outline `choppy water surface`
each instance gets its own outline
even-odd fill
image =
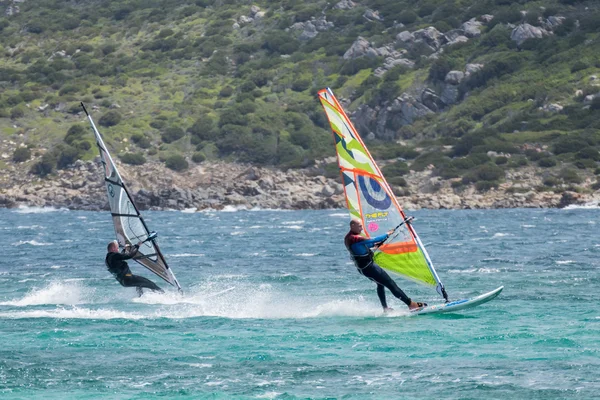
[[[369,399],[594,398],[600,391],[600,309],[598,298],[600,255],[600,209],[545,210],[417,211],[415,224],[453,300],[468,297],[505,285],[504,293],[492,302],[462,313],[417,317],[408,315],[400,301],[389,301],[397,310],[390,315],[382,315],[373,283],[357,274],[342,243],[349,219],[344,211],[250,211],[197,213],[145,212],[148,224],[159,233],[161,247],[186,292],[182,297],[172,290],[166,295],[147,294],[137,299],[134,290],[120,287],[104,268],[105,247],[114,234],[108,213],[39,209],[0,210],[0,239],[4,246],[0,269],[0,398],[124,398],[144,399],[156,397],[207,398],[326,398]],[[435,291],[398,279],[400,286],[416,300],[439,302]],[[131,269],[167,286],[134,262]]]

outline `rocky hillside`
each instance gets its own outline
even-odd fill
[[[594,1],[562,0],[535,1],[479,0],[316,1],[140,0],[87,0],[78,2],[14,0],[0,0],[0,139],[16,144],[0,162],[0,170],[10,178],[1,188],[3,194],[19,185],[11,166],[37,180],[55,181],[78,160],[91,161],[97,154],[78,102],[85,101],[113,153],[132,170],[152,169],[161,162],[174,176],[225,164],[238,173],[237,164],[304,170],[333,178],[337,176],[327,121],[315,97],[316,90],[329,85],[338,95],[400,196],[416,196],[430,186],[412,183],[416,175],[440,182],[433,187],[459,197],[472,191],[482,194],[528,192],[530,188],[517,188],[521,176],[535,174],[531,189],[538,195],[549,193],[561,199],[564,191],[586,197],[597,195],[600,154],[600,5]]]

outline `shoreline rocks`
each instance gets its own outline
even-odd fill
[[[180,173],[170,170],[161,163],[150,162],[141,166],[119,165],[121,173],[136,204],[142,210],[179,210],[198,211],[206,209],[222,209],[228,207],[252,209],[328,209],[345,207],[343,188],[337,179],[330,179],[318,174],[318,168],[284,171],[251,165],[219,162],[205,162]],[[534,188],[541,186],[541,177],[532,170],[524,171],[501,184],[499,188],[480,193],[471,185],[464,186],[459,190],[452,187],[452,180],[445,181],[433,176],[430,170],[419,172],[412,172],[405,177],[407,185],[397,190],[408,194],[398,197],[399,203],[407,210],[422,209],[552,208],[595,203],[600,203],[600,191],[587,193],[538,191]],[[0,171],[0,207],[36,206],[98,211],[108,209],[100,162],[79,161],[69,168],[61,170],[43,179],[14,167]]]

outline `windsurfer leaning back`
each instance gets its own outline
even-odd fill
[[[134,257],[143,242],[141,242],[129,248],[127,246],[121,254],[119,251],[118,241],[113,241],[108,244],[107,249],[108,252],[106,256],[105,262],[108,269],[115,277],[120,284],[125,287],[136,287],[136,291],[140,297],[143,293],[143,288],[146,288],[163,293],[164,291],[154,283],[145,277],[133,275],[128,265],[125,261]]]
[[[356,219],[350,220],[350,230],[344,238],[344,242],[354,261],[359,273],[373,281],[377,284],[377,293],[384,311],[389,311],[386,300],[385,288],[391,291],[394,296],[404,302],[411,310],[425,306],[427,304],[413,301],[404,293],[383,269],[374,262],[372,248],[380,245],[393,233],[393,229],[383,235],[368,239],[360,235],[363,229],[362,223]]]

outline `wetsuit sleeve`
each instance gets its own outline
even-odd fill
[[[363,241],[360,241],[361,244],[369,247],[373,247],[374,246],[378,243],[382,242],[388,238],[388,235],[386,234],[372,238],[368,239],[364,239]]]
[[[127,260],[133,258],[134,256],[137,252],[139,248],[137,245],[133,245],[135,246],[132,246],[129,252],[123,253],[114,253],[113,257],[117,260]]]

